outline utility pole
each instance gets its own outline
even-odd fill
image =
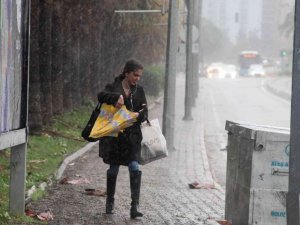
[[[195,9],[194,16],[194,26],[196,31],[195,38],[197,38],[197,40],[193,40],[193,46],[192,48],[195,53],[193,59],[193,66],[194,70],[193,77],[193,86],[194,84],[193,91],[193,106],[195,106],[197,95],[198,97],[199,89],[199,64],[201,56],[200,57],[201,53],[201,27],[202,7],[202,0],[198,0],[194,2],[194,11]]]
[[[175,150],[174,143],[174,134],[175,112],[175,99],[176,77],[176,61],[178,46],[178,20],[179,0],[170,0],[169,3],[168,31],[167,48],[166,58],[165,83],[164,99],[163,116],[163,132],[166,138],[167,144],[169,150]]]
[[[186,0],[187,10],[188,8],[187,25],[186,58],[186,74],[185,97],[185,112],[183,120],[193,120],[191,112],[192,107],[195,100],[196,94],[196,87],[195,82],[199,82],[196,78],[198,73],[199,57],[199,44],[197,41],[199,37],[199,4],[200,4],[199,0]]]
[[[291,114],[290,139],[289,169],[289,183],[287,199],[287,225],[300,225],[300,210],[299,204],[300,192],[300,128],[300,119],[299,121],[300,113],[300,53],[300,0],[296,0],[295,3],[294,43],[293,52],[293,59],[292,82]]]

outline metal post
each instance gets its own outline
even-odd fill
[[[197,95],[198,97],[199,87],[199,72],[200,52],[200,41],[201,33],[200,35],[201,27],[201,20],[202,4],[202,0],[197,0],[195,1],[194,2],[194,22],[193,22],[196,34],[194,34],[192,51],[193,55],[193,84],[194,85],[193,90],[193,106],[195,106]]]
[[[187,23],[186,54],[186,68],[185,99],[185,113],[183,119],[184,120],[193,120],[192,116],[191,111],[193,100],[193,76],[194,72],[193,59],[194,56],[193,51],[193,31],[194,9],[195,4],[194,4],[196,0],[188,0],[186,1],[188,12],[187,19]]]
[[[29,57],[29,41],[30,7],[30,0],[22,0],[22,19],[23,23],[22,28],[22,85],[21,106],[21,110],[20,125],[24,130],[19,129],[21,136],[15,135],[19,141],[26,142],[21,144],[11,147],[10,166],[10,172],[9,207],[9,211],[14,214],[23,215],[25,210],[25,191],[26,169],[27,138],[26,136],[23,141],[22,135],[27,136],[27,132],[24,131],[27,130],[28,116],[28,95],[29,75],[28,71]]]
[[[11,213],[13,213],[21,215],[25,212],[25,189],[26,167],[26,159],[27,143],[25,143],[11,148],[11,152],[10,173],[10,192],[9,196],[10,200],[9,209]]]
[[[201,0],[199,0],[199,4],[198,8],[199,18],[198,20],[199,24],[198,23],[199,35],[198,41],[199,47],[198,59],[197,70],[198,77],[197,81],[199,80],[200,76],[201,74],[202,76],[203,59],[202,42],[201,38],[202,36],[202,32],[201,34],[202,28],[202,7],[203,1]],[[198,85],[198,92],[196,93],[199,93],[199,83],[197,83]],[[201,62],[201,69],[200,66],[200,60]]]
[[[169,7],[168,30],[168,34],[166,59],[165,82],[164,100],[163,115],[163,132],[165,136],[167,141],[167,145],[169,150],[174,150],[174,131],[175,109],[175,99],[176,77],[176,58],[178,46],[178,16],[179,0],[169,0]]]
[[[291,113],[290,143],[289,170],[289,185],[287,199],[287,225],[299,225],[300,223],[299,207],[300,187],[300,136],[300,119],[299,121],[300,113],[300,54],[300,0],[295,0],[295,12],[294,37],[293,60],[292,83]]]

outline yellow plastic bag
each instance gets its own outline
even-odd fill
[[[90,134],[90,137],[94,138],[98,138],[106,136],[110,136],[117,137],[119,132],[126,128],[130,126],[135,122],[137,117],[136,114],[128,110],[127,110],[126,106],[123,105],[120,109],[114,107],[114,106],[103,103],[101,107],[101,111],[98,117]]]

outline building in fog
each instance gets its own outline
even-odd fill
[[[261,0],[212,0],[203,0],[202,14],[204,18],[208,20],[221,30],[226,33],[232,42],[236,42],[242,36],[247,37],[251,33],[256,33],[259,37],[261,34],[260,30],[261,22]]]
[[[227,3],[226,1],[220,0],[216,0],[212,1],[208,0],[203,0],[202,3],[202,13],[203,17],[209,21],[215,26],[224,32],[228,32],[228,26],[227,22],[228,18],[227,7],[226,8]]]
[[[243,50],[256,50],[260,52],[263,57],[280,59],[280,52],[283,50],[290,52],[292,48],[293,38],[291,34],[288,38],[280,27],[284,22],[287,14],[293,12],[295,2],[290,0],[202,0],[202,17],[209,21],[228,36],[235,48],[236,53]],[[294,27],[292,23],[290,27]]]
[[[280,25],[282,25],[284,21],[287,14],[292,10],[294,10],[294,1],[286,0],[262,0],[262,8],[261,31],[261,35],[262,49],[263,53],[267,56],[276,58],[280,56],[280,50],[288,50],[292,48],[292,36],[286,37],[280,29]]]

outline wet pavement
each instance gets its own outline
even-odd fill
[[[225,192],[223,188],[214,181],[208,160],[204,140],[201,105],[200,98],[197,98],[195,106],[192,110],[193,120],[189,121],[183,121],[184,99],[184,76],[177,76],[175,132],[174,144],[176,151],[170,152],[169,157],[157,161],[141,167],[142,173],[143,171],[140,204],[140,211],[145,214],[143,218],[133,220],[129,218],[130,201],[129,173],[127,167],[121,167],[117,182],[115,201],[115,215],[105,215],[105,197],[93,196],[86,195],[83,191],[87,188],[93,188],[105,191],[106,185],[106,171],[107,167],[98,156],[98,146],[89,147],[87,151],[79,157],[74,157],[74,161],[67,160],[66,168],[60,169],[61,176],[76,179],[80,176],[89,180],[90,184],[63,184],[55,183],[48,188],[48,195],[39,201],[30,204],[31,209],[37,211],[52,210],[54,218],[49,224],[65,225],[70,224],[74,225],[113,224],[117,225],[128,224],[176,224],[180,225],[197,224],[218,224],[216,220],[224,218]],[[269,78],[263,84],[266,89],[274,93],[281,93],[280,97],[284,98],[283,91],[288,93],[292,81],[288,78]],[[151,109],[149,118],[159,118],[161,123],[163,103],[161,102]],[[190,189],[188,184],[196,182],[209,188]]]
[[[178,77],[176,91],[175,146],[176,150],[170,153],[168,157],[141,167],[142,173],[142,181],[140,201],[140,210],[145,216],[134,220],[129,218],[130,200],[129,174],[127,167],[121,167],[118,176],[115,199],[115,215],[105,215],[105,197],[91,196],[84,194],[85,188],[93,188],[105,190],[106,184],[106,171],[107,167],[98,156],[98,149],[97,145],[67,165],[62,176],[76,179],[79,175],[89,180],[90,184],[63,184],[55,183],[49,187],[47,196],[40,200],[30,204],[31,209],[37,211],[52,209],[54,219],[48,224],[73,225],[113,224],[117,225],[128,224],[176,224],[180,225],[207,224],[219,224],[215,221],[224,217],[225,195],[223,188],[214,182],[208,163],[204,140],[203,128],[201,122],[200,104],[198,98],[192,111],[193,121],[183,121],[184,99],[184,77]],[[150,119],[157,118],[161,119],[163,103],[156,105],[150,112]],[[188,183],[196,182],[209,188],[190,189]]]

